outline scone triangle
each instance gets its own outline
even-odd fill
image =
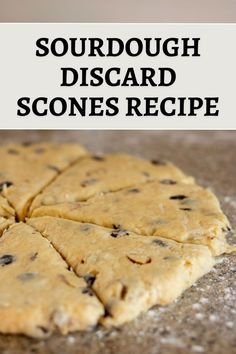
[[[52,243],[55,248],[79,276],[84,278],[103,304],[106,310],[106,316],[101,318],[102,323],[108,325],[120,325],[133,319],[141,313],[156,304],[168,304],[177,298],[186,288],[190,286],[200,277],[209,271],[214,264],[214,260],[208,247],[200,245],[183,244],[167,239],[149,236],[142,237],[124,229],[109,229],[94,225],[82,223],[51,217],[40,217],[27,220],[29,224],[37,230]]]
[[[18,220],[23,221],[28,211],[28,209],[34,197],[44,189],[60,172],[64,170],[81,157],[86,155],[86,150],[78,144],[66,144],[44,143],[39,143],[37,144],[13,144],[2,146],[0,148],[0,157],[1,161],[0,172],[0,192],[6,197],[8,201],[15,209]]]
[[[226,217],[221,210],[218,200],[210,191],[192,183],[177,182],[174,184],[164,184],[158,181],[152,181],[144,184],[132,186],[113,193],[108,193],[91,198],[85,202],[67,202],[50,205],[43,205],[34,210],[32,214],[33,217],[44,216],[49,215],[82,222],[86,222],[95,224],[110,228],[114,226],[132,231],[141,235],[158,236],[175,240],[179,242],[207,245],[215,256],[228,251],[228,245],[224,236],[229,228],[229,223]]]
[[[69,270],[67,264],[55,250],[47,239],[34,229],[28,225],[20,223],[9,228],[0,239],[0,332],[5,333],[9,333],[24,334],[35,337],[44,337],[56,331],[66,334],[66,333],[77,330],[84,330],[96,325],[98,320],[103,314],[103,307],[97,298],[88,287],[84,279],[75,275],[73,271]]]

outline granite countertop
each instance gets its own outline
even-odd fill
[[[97,354],[125,354],[129,353],[142,354],[190,354],[194,353],[229,354],[236,353],[236,254],[219,257],[216,267],[189,289],[174,303],[166,307],[157,306],[134,321],[118,329],[114,329],[109,331],[99,328],[89,333],[77,333],[64,337],[57,334],[46,340],[35,340],[20,336],[10,336],[0,335],[0,353],[9,354],[46,353],[55,354],[66,353]],[[151,159],[158,158],[164,158],[173,161],[187,173],[194,175],[199,183],[212,189],[220,200],[224,211],[229,218],[234,230],[236,226],[236,132],[221,131],[217,132],[184,132],[176,131],[166,132],[144,131],[62,131],[17,132],[0,131],[0,143],[29,140],[34,141],[41,140],[78,141],[86,145],[93,152],[113,152],[118,151],[127,152]],[[229,238],[235,242],[235,236],[232,232]]]

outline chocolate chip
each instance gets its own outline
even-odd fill
[[[86,282],[88,285],[88,286],[92,286],[93,284],[96,279],[97,278],[93,275],[88,273],[89,274],[87,274],[83,277]]]
[[[110,317],[112,317],[112,315],[109,310],[109,305],[106,305],[104,310],[105,310],[103,317],[105,318]]]
[[[9,181],[3,181],[5,182],[1,182],[0,185],[0,192],[2,192],[4,188],[7,188],[13,185],[13,183]]]
[[[112,228],[113,226],[113,230],[114,228],[116,230],[121,229],[121,225],[117,224],[119,225],[113,224]]]
[[[28,281],[33,279],[34,277],[35,279],[36,273],[30,272],[25,272],[27,273],[23,273],[17,276],[18,279],[22,281]]]
[[[14,149],[9,149],[8,148],[7,153],[13,155],[18,155],[19,153],[20,152]]]
[[[231,228],[228,226],[227,225],[224,229],[224,226],[221,230],[224,232],[231,231]]]
[[[121,300],[124,300],[127,294],[128,290],[127,286],[123,285],[120,295]]]
[[[31,261],[33,261],[37,258],[38,254],[38,252],[35,252],[30,258]]]
[[[85,295],[93,296],[94,295],[92,290],[91,289],[86,287],[87,288],[83,288],[82,290],[82,294],[87,294]]]
[[[136,188],[131,188],[133,189],[129,189],[128,192],[131,193],[139,193],[140,191],[140,189]]]
[[[171,196],[170,199],[173,200],[183,200],[187,198],[185,195],[174,195],[176,196]]]
[[[110,236],[115,238],[119,236],[128,236],[129,234],[129,232],[125,230],[116,229],[114,230],[110,233]]]
[[[168,244],[167,243],[163,241],[158,239],[155,239],[151,242],[159,246],[164,248],[168,247]]]
[[[166,162],[160,159],[153,159],[155,160],[151,160],[151,163],[155,165],[160,165],[165,166],[166,164]]]
[[[91,159],[93,159],[97,161],[104,161],[105,159],[103,156],[95,155],[91,157],[93,158]]]
[[[161,184],[168,185],[173,185],[177,184],[177,182],[173,180],[169,179],[164,179],[160,181]]]
[[[85,180],[80,183],[81,186],[84,187],[96,184],[98,181],[98,179],[87,179],[89,180]]]
[[[14,262],[15,262],[16,258],[15,256],[9,255],[2,255],[4,256],[0,257],[0,265],[3,266],[8,265]]]
[[[58,173],[60,172],[60,169],[56,166],[52,165],[48,165],[47,168],[52,170]]]
[[[192,209],[190,208],[180,208],[180,210],[187,211],[192,211]]]

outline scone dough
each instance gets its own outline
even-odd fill
[[[65,218],[82,222],[92,223],[110,228],[115,227],[132,231],[141,235],[158,236],[175,240],[179,242],[200,244],[209,246],[214,256],[229,251],[229,247],[225,239],[225,234],[229,228],[229,223],[226,217],[221,210],[218,200],[210,191],[195,184],[177,182],[174,184],[167,184],[157,181],[153,181],[141,185],[137,185],[130,188],[126,188],[116,192],[94,197],[85,202],[77,203],[62,203],[46,206],[42,206],[34,210],[32,214],[34,217],[47,215]]]
[[[24,334],[35,337],[45,337],[54,332],[67,333],[78,330],[85,330],[94,326],[99,322],[106,326],[118,326],[134,318],[156,304],[168,304],[177,298],[186,289],[213,267],[216,256],[236,249],[227,244],[225,236],[230,229],[229,222],[220,207],[218,200],[210,191],[195,184],[194,179],[186,175],[171,163],[159,160],[149,161],[123,154],[113,154],[102,156],[90,156],[82,146],[75,144],[41,144],[0,146],[1,167],[0,173],[0,333]]]
[[[158,180],[164,183],[169,184],[179,181],[187,183],[193,183],[193,178],[186,175],[171,163],[166,161],[156,160],[150,161],[124,154],[110,154],[103,156],[93,156],[84,158],[63,173],[40,194],[36,197],[31,206],[31,212],[39,207],[43,205],[52,205],[60,203],[85,201],[94,196],[100,194],[117,191],[126,187],[130,187],[136,184],[141,184],[153,180]]]
[[[0,147],[0,157],[1,161],[0,172],[0,183],[2,195],[6,197],[9,202],[15,209],[19,220],[23,220],[34,197],[44,188],[62,171],[78,159],[86,154],[86,152],[84,148],[77,144],[69,144],[40,143],[31,145],[25,144],[17,144],[5,145]]]
[[[0,332],[5,333],[11,333],[24,334],[36,337],[42,337],[47,336],[54,331],[58,331],[65,334],[71,331],[87,329],[95,325],[104,312],[103,307],[96,297],[88,287],[84,279],[80,278],[68,269],[68,265],[54,249],[48,241],[32,228],[25,224],[21,223],[13,226],[2,235],[0,242]]]
[[[190,286],[200,277],[209,271],[215,262],[207,246],[198,245],[181,244],[174,241],[152,236],[141,237],[129,231],[120,229],[109,229],[90,224],[86,224],[50,217],[28,219],[28,223],[42,233],[54,246],[79,276],[83,276],[102,302],[106,310],[106,316],[100,320],[104,325],[119,325],[131,320],[155,304],[168,304],[177,298],[186,288]]]

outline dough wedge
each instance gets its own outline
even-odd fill
[[[54,332],[59,332],[65,334],[72,331],[88,329],[95,325],[104,312],[103,307],[96,297],[87,286],[86,282],[74,274],[74,272],[69,270],[68,266],[58,253],[46,239],[38,232],[27,224],[20,223],[14,225],[7,230],[0,239],[0,332],[4,333],[21,334],[39,338],[46,337]]]
[[[30,209],[30,214],[36,209],[44,205],[54,205],[59,203],[76,202],[85,201],[96,195],[117,191],[124,188],[154,180],[162,181],[162,183],[170,184],[178,181],[182,181],[186,183],[193,183],[193,178],[186,175],[170,162],[158,160],[149,161],[134,156],[122,154],[109,154],[102,156],[92,156],[84,158],[69,168],[47,187],[44,189],[43,193],[39,194],[34,200]]]
[[[33,217],[44,216],[48,215],[82,222],[95,224],[106,227],[111,228],[115,227],[135,232],[141,235],[158,236],[174,240],[179,242],[205,245],[209,247],[213,255],[217,255],[234,250],[227,242],[225,236],[230,229],[229,221],[222,211],[219,202],[212,192],[195,184],[189,184],[181,182],[174,184],[163,184],[158,181],[153,181],[141,185],[139,184],[130,188],[126,188],[116,192],[94,197],[85,202],[64,203],[42,206],[34,210],[32,214]]]
[[[44,189],[60,172],[64,170],[81,157],[87,154],[84,148],[77,144],[38,143],[36,144],[15,144],[5,145],[0,147],[0,157],[1,161],[0,172],[0,179],[1,193],[9,202],[15,210],[19,220],[23,221],[28,211],[28,209],[34,197]]]
[[[108,229],[94,225],[75,222],[53,217],[29,218],[28,223],[43,234],[54,246],[76,273],[84,278],[104,305],[107,314],[99,321],[108,326],[117,326],[133,319],[156,304],[168,304],[176,299],[183,291],[189,287],[199,278],[209,271],[214,264],[214,260],[208,247],[201,245],[181,244],[171,240],[150,236],[142,237],[126,230]]]

